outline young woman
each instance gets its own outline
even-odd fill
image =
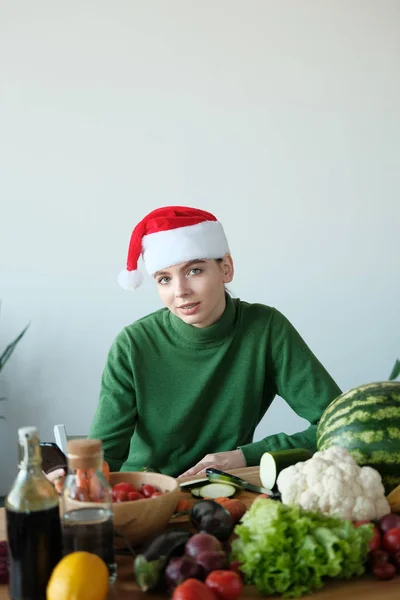
[[[112,471],[134,471],[148,465],[173,476],[197,474],[211,465],[225,470],[259,463],[263,452],[296,447],[315,449],[316,426],[325,407],[342,392],[289,321],[277,309],[261,304],[250,304],[230,296],[224,287],[233,280],[234,267],[224,229],[214,215],[195,208],[171,206],[150,212],[135,228],[130,239],[126,269],[118,279],[124,289],[135,290],[143,279],[136,267],[141,254],[148,273],[154,278],[158,294],[166,307],[140,319],[122,330],[111,347],[102,378],[100,399],[90,432],[90,437],[102,439],[105,456]],[[310,422],[308,430],[292,435],[280,433],[253,443],[254,431],[278,393],[296,413]]]

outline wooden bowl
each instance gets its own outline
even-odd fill
[[[110,482],[112,486],[117,483],[124,482],[132,484],[136,489],[140,490],[142,484],[150,484],[165,493],[157,497],[117,503],[113,502],[114,522],[115,530],[133,545],[140,544],[163,530],[169,521],[176,508],[180,493],[179,482],[174,478],[160,473],[144,472],[111,472],[110,477]],[[117,536],[116,543],[120,545]]]

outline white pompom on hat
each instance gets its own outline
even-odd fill
[[[229,250],[228,242],[221,224],[213,214],[196,208],[172,206],[157,209],[151,212],[140,221],[132,232],[128,252],[126,269],[119,274],[118,281],[122,288],[132,291],[139,287],[143,280],[142,274],[138,269],[138,262],[141,254],[144,261],[147,272],[151,275],[162,269],[181,263],[197,259],[213,259],[222,258]]]

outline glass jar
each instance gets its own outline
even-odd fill
[[[114,545],[114,534],[111,486],[103,474],[103,454],[101,440],[85,439],[68,440],[67,451],[68,470],[62,492],[62,515],[63,551],[64,555],[77,551],[86,551],[96,554],[103,559],[108,568],[111,582],[116,579],[116,569]]]
[[[62,557],[62,546],[59,505],[59,498],[52,484],[47,480],[42,471],[42,460],[37,427],[26,427],[18,429],[19,445],[19,473],[5,501],[10,567],[9,595],[12,600],[45,600],[47,584],[53,569]]]

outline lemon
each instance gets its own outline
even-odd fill
[[[52,573],[47,586],[46,596],[47,600],[105,600],[108,590],[108,570],[103,560],[98,556],[88,552],[78,551],[67,555],[57,564]]]

